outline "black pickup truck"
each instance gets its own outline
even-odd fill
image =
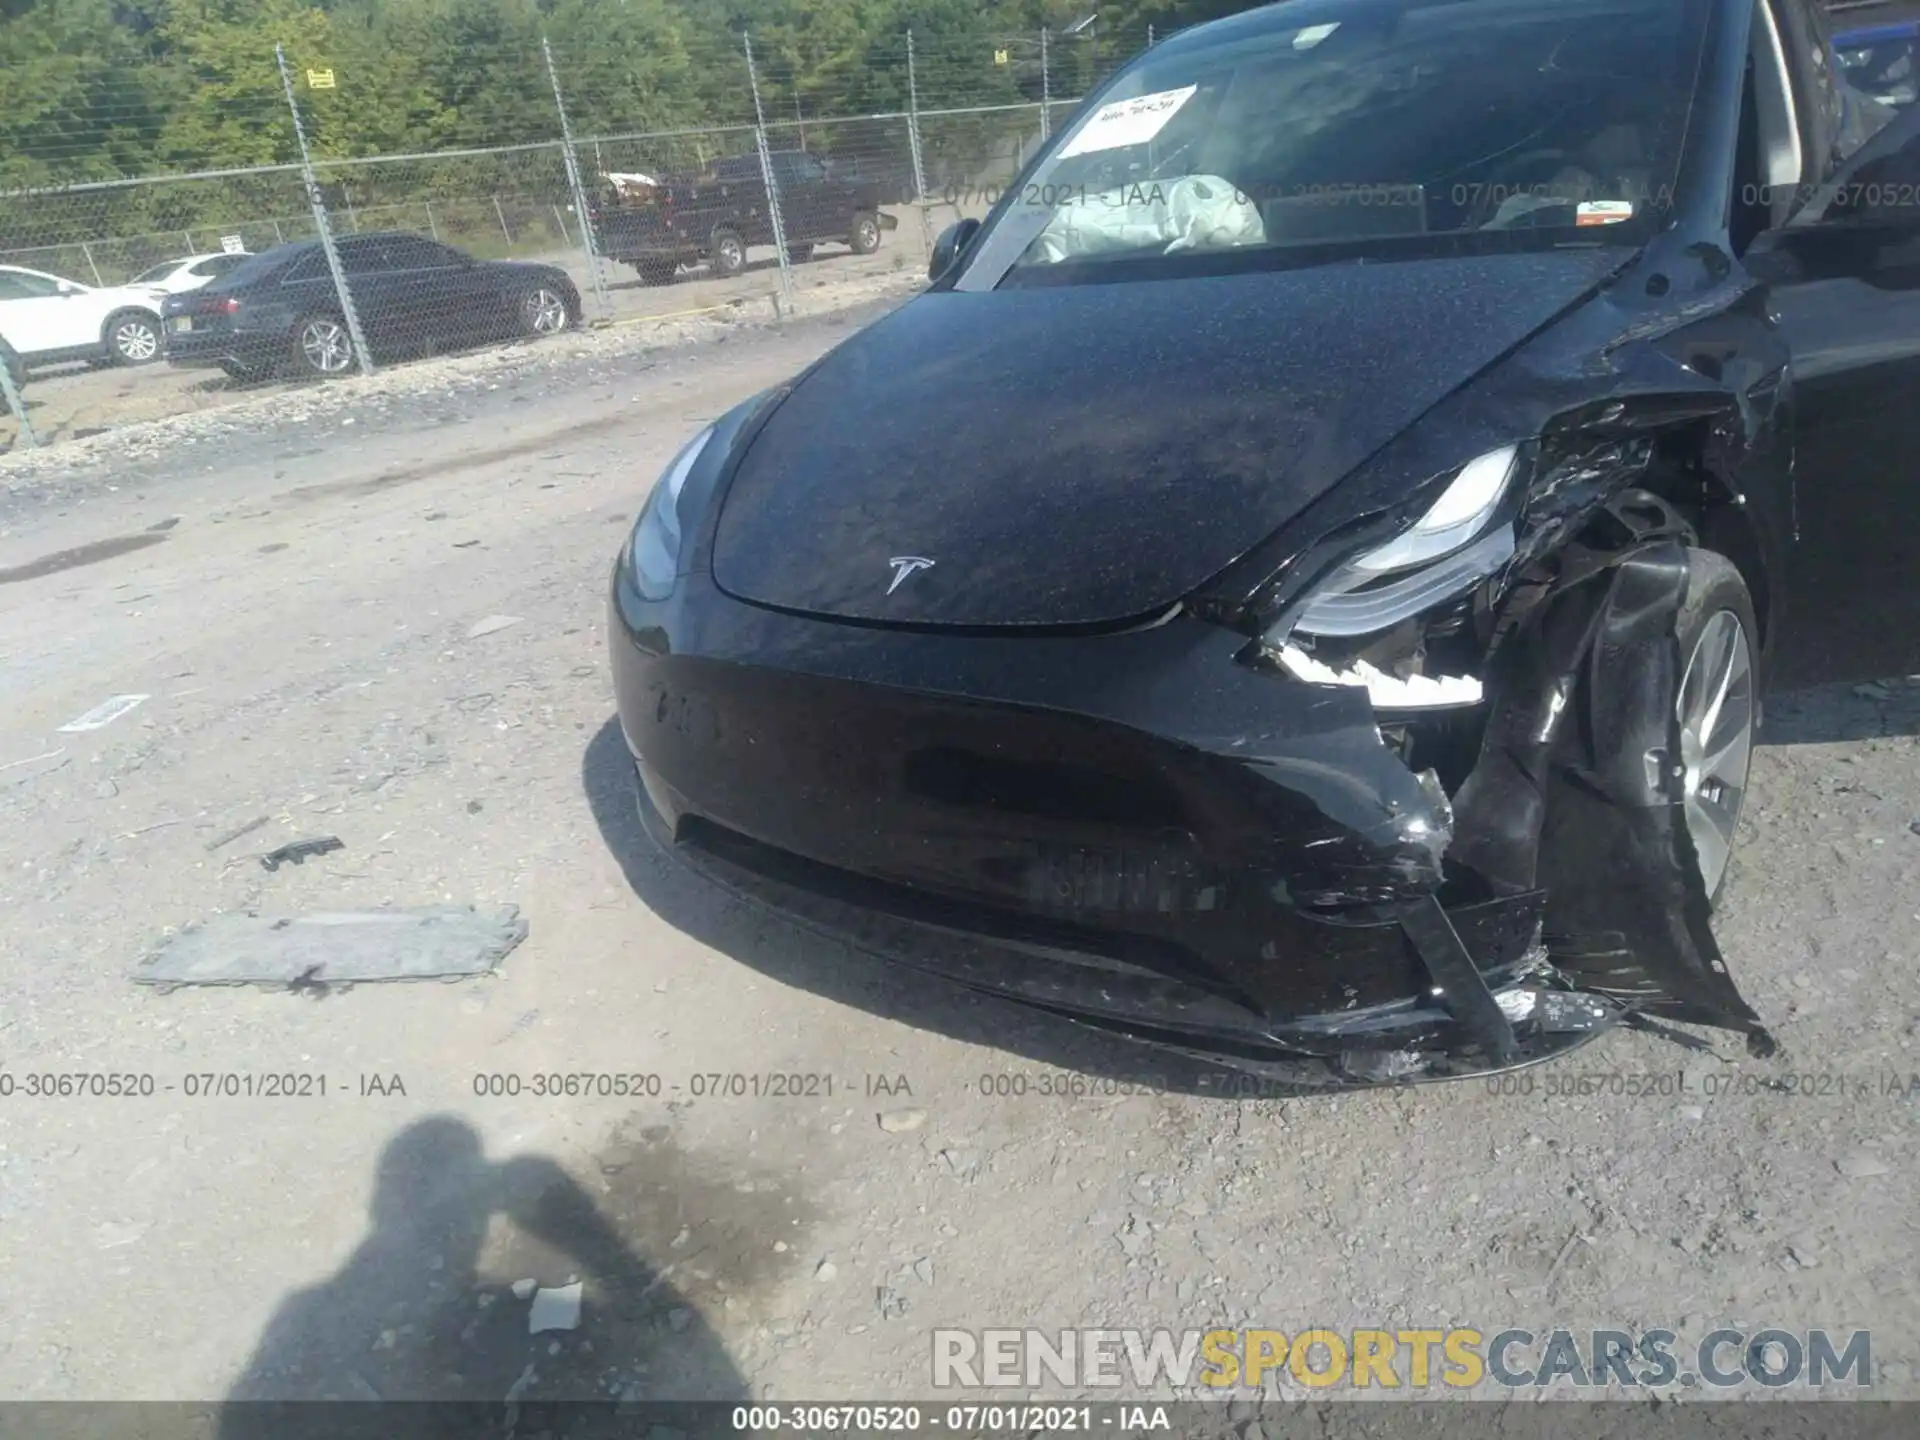
[[[680,266],[705,260],[716,275],[731,276],[745,269],[747,246],[776,243],[759,154],[752,152],[720,160],[702,174],[667,178],[656,184],[607,186],[594,220],[602,254],[633,266],[649,285],[670,282]],[[845,243],[854,253],[867,254],[878,250],[883,232],[897,228],[897,220],[880,209],[885,194],[878,185],[841,176],[809,151],[773,151],[770,156],[790,259],[805,261],[818,243]]]

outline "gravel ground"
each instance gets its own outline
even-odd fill
[[[283,395],[0,462],[0,895],[0,1069],[154,1076],[151,1096],[0,1099],[0,1396],[51,1399],[306,1395],[927,1397],[931,1329],[944,1326],[1530,1327],[1872,1329],[1878,1395],[1916,1395],[1916,1099],[1884,1082],[1920,1073],[1920,1004],[1911,988],[1920,912],[1920,680],[1783,697],[1773,705],[1720,932],[1738,980],[1785,1050],[1762,1063],[1722,1036],[1706,1056],[1639,1033],[1608,1036],[1511,1093],[1476,1083],[1322,1099],[1234,1098],[1225,1079],[888,968],[728,899],[651,848],[634,821],[604,663],[605,570],[651,480],[694,426],[803,365],[888,301],[881,276],[865,309],[641,335],[586,336]],[[136,987],[130,970],[170,930],[219,913],[441,903],[518,904],[532,933],[492,977],[323,992]],[[646,1098],[480,1096],[475,1078],[562,1072],[660,1077]],[[325,1075],[325,1098],[188,1097],[190,1074]],[[581,1327],[529,1339],[519,1280],[561,1285],[586,1282]],[[697,1075],[831,1076],[832,1096],[714,1098]],[[307,835],[338,835],[345,849],[267,873],[260,852]],[[61,733],[70,719],[121,693],[151,697],[103,730]],[[1042,1097],[1040,1078],[1066,1075],[1086,1093]],[[991,1094],[1001,1075],[1026,1076],[1027,1094]],[[1590,1075],[1599,1094],[1544,1093]]]

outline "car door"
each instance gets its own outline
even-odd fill
[[[797,152],[782,151],[771,154],[769,158],[778,191],[784,235],[789,244],[806,243],[814,238],[812,199],[805,186]]]
[[[401,344],[427,348],[480,332],[494,319],[495,301],[477,286],[475,268],[461,252],[421,236],[393,235],[383,237],[380,248],[383,259],[382,282],[387,305],[394,309],[393,323]]]
[[[773,239],[764,173],[757,155],[731,157],[716,168],[721,197],[719,219],[738,228],[747,245],[771,244]]]
[[[1775,648],[1775,684],[1787,686],[1920,672],[1920,391],[1920,111],[1908,111],[1888,125],[1838,170],[1784,226],[1758,237],[1745,263],[1769,288],[1770,308],[1791,354],[1795,416],[1794,525],[1785,612]]]
[[[849,207],[844,204],[843,187],[833,184],[821,161],[814,155],[796,151],[790,157],[792,168],[791,192],[801,217],[800,240],[811,242],[844,239],[851,228]]]
[[[377,353],[404,349],[411,343],[412,325],[410,309],[404,302],[385,248],[385,236],[355,235],[336,240],[336,249],[363,333],[369,346]]]
[[[9,342],[23,355],[70,350],[99,345],[104,317],[85,286],[21,267],[9,267],[0,273],[6,277],[8,293],[6,323]]]

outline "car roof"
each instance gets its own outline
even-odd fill
[[[28,267],[9,264],[0,265],[0,269],[8,272],[32,275],[40,278],[61,281],[65,281],[65,277]],[[68,281],[64,283],[80,283]]]

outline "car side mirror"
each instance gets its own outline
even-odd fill
[[[944,275],[980,228],[981,221],[968,217],[948,226],[935,241],[929,262],[928,275],[930,281],[936,281]]]
[[[1920,233],[1920,111],[1907,111],[1888,123],[1823,183],[1814,189],[1805,204],[1788,223],[1790,227],[1841,224]]]

